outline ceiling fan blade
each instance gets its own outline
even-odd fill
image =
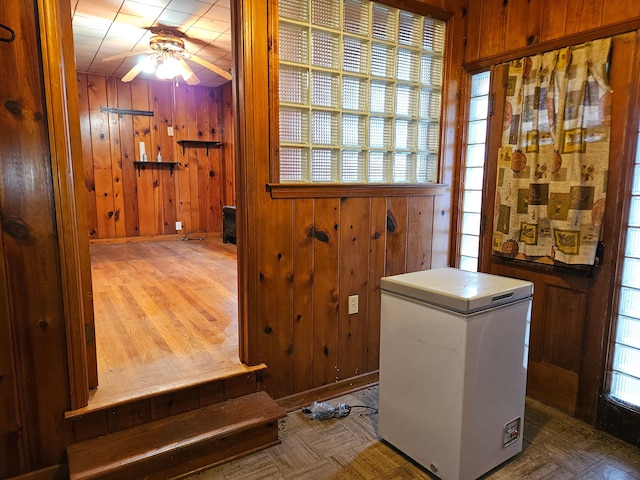
[[[165,34],[169,32],[175,36],[175,37],[183,39],[193,43],[200,48],[205,47],[210,43],[200,39],[190,36],[176,27],[170,26],[164,24],[159,22],[155,22],[154,25],[146,28],[149,31],[153,34]]]
[[[123,82],[127,82],[131,81],[143,70],[144,66],[144,62],[142,61],[140,62],[139,62],[122,77],[121,81]]]
[[[188,54],[186,58],[214,72],[219,75],[228,80],[232,80],[230,73],[211,63],[197,56],[192,54]]]
[[[185,82],[190,85],[196,85],[200,83],[199,79],[193,71],[183,59],[179,57],[176,57],[180,63],[182,68],[182,76]]]
[[[131,56],[143,54],[154,53],[154,51],[152,50],[147,49],[147,50],[128,52],[120,54],[118,54],[106,57],[102,59],[103,62],[107,62],[117,60]]]

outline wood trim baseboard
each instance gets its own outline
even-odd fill
[[[91,239],[90,242],[91,245],[98,244],[120,244],[124,243],[145,242],[155,242],[175,240],[180,239],[183,235],[174,234],[169,235],[158,235],[134,237],[109,238],[107,239]]]
[[[377,384],[379,380],[379,370],[364,374],[334,383],[315,388],[275,400],[278,404],[289,412],[296,410],[309,405],[314,401],[323,401],[360,390],[367,387]]]
[[[68,465],[66,463],[55,465],[27,473],[8,479],[9,480],[65,480],[69,478]]]

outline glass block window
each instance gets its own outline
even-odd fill
[[[478,265],[480,245],[483,177],[484,173],[487,120],[489,111],[488,104],[490,77],[489,71],[472,75],[470,98],[468,107],[467,138],[463,169],[463,177],[461,219],[459,240],[460,244],[458,261],[460,269],[470,271],[478,271]]]
[[[637,149],[627,225],[626,232],[626,240],[621,283],[618,290],[618,311],[613,356],[612,369],[609,373],[609,395],[617,400],[631,405],[636,408],[640,406],[640,144]]]
[[[445,33],[444,22],[366,0],[279,0],[278,58],[279,62],[280,182],[433,183],[437,181],[440,143],[440,123]]]

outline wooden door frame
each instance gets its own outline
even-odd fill
[[[70,390],[70,409],[86,406],[88,401],[89,387],[97,375],[95,350],[90,358],[91,348],[87,348],[85,329],[93,324],[89,254],[89,239],[85,233],[86,215],[84,197],[79,187],[83,182],[77,86],[73,50],[70,6],[63,0],[53,2],[46,0],[37,0],[42,58],[44,91],[47,114],[55,207],[55,213],[63,290],[63,304],[66,321],[67,350]]]
[[[84,183],[76,72],[74,59],[70,8],[64,0],[37,0],[42,46],[45,93],[51,149],[58,238],[64,294],[70,391],[70,411],[87,406],[90,388],[97,386],[97,361],[95,342],[89,246],[86,224],[86,201],[81,187]],[[239,355],[242,363],[253,364],[258,354],[249,350],[248,307],[251,289],[247,279],[251,278],[247,252],[252,251],[248,243],[258,241],[246,233],[250,230],[246,213],[247,195],[245,186],[246,162],[241,161],[246,156],[252,129],[240,127],[246,123],[247,104],[244,100],[244,71],[251,66],[251,58],[244,55],[243,44],[251,45],[251,29],[243,30],[243,21],[252,17],[250,12],[245,12],[245,2],[232,2],[231,12],[235,50],[234,61],[235,76],[232,87],[234,108],[235,139],[234,158],[236,169],[238,260],[238,307]]]

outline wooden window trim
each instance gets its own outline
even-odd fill
[[[439,183],[417,184],[392,184],[354,183],[269,183],[265,186],[273,199],[290,198],[337,198],[383,196],[429,196],[442,195],[448,192],[448,185]]]

